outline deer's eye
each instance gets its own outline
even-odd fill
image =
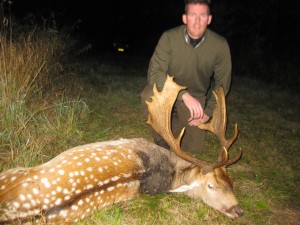
[[[208,188],[210,189],[214,189],[214,185],[212,184],[208,184]]]

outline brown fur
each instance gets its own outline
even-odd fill
[[[144,139],[121,139],[121,140],[88,144],[65,151],[50,161],[37,167],[27,168],[16,168],[0,173],[0,222],[19,220],[42,219],[46,222],[72,222],[83,218],[92,211],[120,201],[131,199],[141,193],[153,194],[166,192],[184,185],[188,185],[198,180],[205,179],[200,168],[180,158],[173,153]],[[214,175],[216,179],[225,184],[233,185],[226,173],[226,169],[215,169]],[[196,188],[192,194],[186,193],[194,197],[201,197]]]

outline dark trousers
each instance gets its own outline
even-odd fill
[[[202,152],[204,149],[205,135],[205,131],[199,128],[194,126],[190,126],[188,123],[188,119],[190,118],[190,113],[188,109],[185,105],[183,101],[177,100],[174,105],[171,118],[171,128],[174,135],[177,138],[179,134],[183,127],[185,127],[185,132],[181,142],[181,148],[185,151],[195,154]],[[150,101],[150,97],[153,96],[153,85],[147,85],[144,89],[141,95],[142,99],[142,105],[143,115],[146,120],[148,117],[148,109],[145,100]],[[155,143],[163,147],[168,148],[167,144],[150,126],[150,131]],[[200,101],[203,106],[204,103]]]

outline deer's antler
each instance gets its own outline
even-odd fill
[[[200,124],[198,127],[201,129],[204,129],[209,131],[215,135],[217,136],[220,141],[222,149],[219,158],[223,159],[225,157],[223,149],[225,148],[228,151],[230,147],[236,139],[238,134],[238,131],[237,124],[235,124],[235,130],[233,135],[230,139],[226,139],[227,115],[226,117],[226,106],[224,90],[223,86],[221,84],[216,91],[213,91],[216,101],[216,105],[213,114],[212,119],[208,122],[204,124]],[[227,166],[233,164],[241,157],[242,153],[242,151],[240,151],[239,155],[233,159],[226,161],[228,162],[224,165]]]
[[[211,164],[205,161],[200,160],[188,154],[181,149],[180,144],[182,137],[184,133],[184,127],[182,130],[178,138],[175,138],[171,130],[171,113],[173,106],[178,94],[182,90],[186,88],[177,84],[173,81],[173,77],[167,76],[167,78],[162,91],[159,93],[155,84],[153,88],[154,96],[151,97],[152,101],[151,102],[145,101],[148,106],[149,115],[147,123],[151,125],[156,132],[167,142],[172,150],[181,158],[199,167],[215,168],[225,166],[228,160],[228,155],[227,150],[228,149],[224,148],[224,156],[222,161],[217,163]]]

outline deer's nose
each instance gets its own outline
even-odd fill
[[[226,210],[226,214],[231,216],[228,216],[233,219],[235,219],[242,216],[244,212],[243,211],[242,207],[238,204],[233,206],[230,209]]]

